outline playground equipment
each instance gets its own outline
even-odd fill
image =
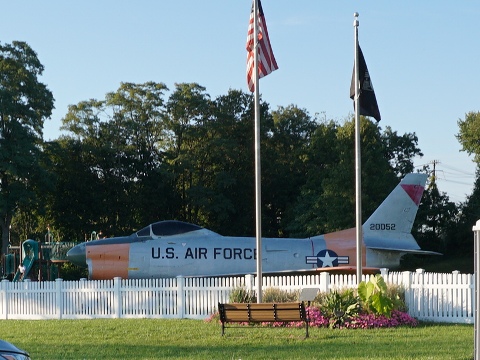
[[[13,281],[23,281],[27,279],[34,281],[38,281],[53,280],[59,277],[62,265],[67,262],[66,255],[67,251],[77,243],[71,242],[49,242],[43,243],[30,239],[28,239],[21,244],[23,245],[10,248],[10,253],[5,256],[5,275]]]
[[[39,246],[38,242],[33,240],[29,239],[24,241],[22,245],[23,250],[22,253],[22,261],[15,274],[13,281],[23,281],[28,275],[34,263],[38,258],[39,254],[38,250]]]
[[[66,242],[56,241],[54,236],[48,227],[48,231],[45,234],[43,242],[30,239],[26,240],[19,246],[9,246],[9,252],[0,259],[0,280],[5,279],[12,281],[23,281],[27,279],[34,281],[50,281],[60,277],[61,267],[68,261],[66,255],[69,250],[80,243],[76,242]],[[102,230],[98,232],[92,231],[89,236],[86,232],[84,241],[88,241],[97,240],[104,237]]]

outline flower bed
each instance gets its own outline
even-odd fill
[[[415,327],[419,324],[417,320],[404,312],[394,310],[390,317],[383,315],[378,315],[362,313],[345,321],[341,324],[337,324],[332,328],[347,329],[360,329],[383,328],[389,328],[403,326]],[[312,327],[321,327],[325,328],[332,327],[330,319],[324,316],[318,308],[312,306],[307,308],[308,315],[310,319],[309,325]],[[304,327],[304,322],[291,322],[289,323],[279,322],[273,323],[262,323],[261,326],[282,327]],[[214,320],[219,321],[218,313],[217,312],[204,321],[210,322]],[[248,326],[250,323],[244,323],[240,325]]]
[[[414,327],[418,325],[418,321],[410,316],[406,313],[398,311],[393,311],[390,318],[386,316],[362,313],[345,321],[343,324],[336,326],[333,328],[348,329],[358,329],[381,328],[389,328],[401,326],[407,326]],[[324,316],[318,308],[314,307],[309,307],[307,310],[310,321],[310,327],[330,327],[331,322],[329,318]],[[283,326],[290,327],[302,327],[304,322],[298,322],[286,323],[278,322],[276,323],[266,323],[261,325],[268,326],[274,326],[279,327]]]
[[[389,288],[380,274],[370,277],[368,282],[361,281],[356,290],[349,288],[331,291],[327,293],[318,294],[311,306],[306,309],[310,320],[310,327],[324,327],[344,329],[355,329],[388,328],[403,326],[414,327],[418,325],[418,321],[407,314],[402,288],[394,287]],[[272,288],[264,291],[269,302],[279,302],[294,301],[296,294],[287,293],[277,289]],[[253,292],[249,292],[241,288],[231,293],[230,302],[255,302],[256,298]],[[264,326],[273,326],[300,327],[304,326],[304,322],[294,322],[290,323],[279,322],[260,324]],[[218,313],[211,316],[207,321],[219,319]]]

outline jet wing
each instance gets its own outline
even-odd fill
[[[376,247],[368,247],[369,250],[373,250],[387,252],[399,252],[411,254],[430,255],[443,255],[442,253],[431,251],[427,251],[419,249],[402,249],[396,248]]]
[[[338,266],[336,267],[331,267],[319,268],[315,269],[317,273],[318,272],[326,272],[334,274],[356,274],[357,269],[356,266]],[[362,267],[362,273],[365,274],[376,274],[380,273],[380,268],[374,267]]]

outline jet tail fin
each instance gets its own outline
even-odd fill
[[[407,174],[363,225],[363,232],[365,244],[370,248],[385,249],[401,249],[407,251],[421,250],[411,234],[411,231],[424,190],[427,178],[427,174],[414,173]]]
[[[423,194],[425,185],[427,178],[427,174],[416,173],[412,173],[406,175],[398,185],[394,189],[363,225],[364,233],[373,232],[379,232],[392,233],[390,232],[410,233],[415,219],[421,198]]]

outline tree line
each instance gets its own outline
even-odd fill
[[[42,135],[43,123],[52,114],[54,95],[38,79],[44,69],[33,50],[24,42],[14,42],[0,47],[0,225],[2,233],[2,253],[6,254],[9,241],[16,244],[28,238],[43,240],[48,227],[56,240],[83,241],[93,231],[101,231],[107,236],[129,234],[154,221],[174,219],[196,223],[224,235],[255,235],[253,96],[249,93],[231,89],[225,94],[212,99],[204,87],[195,83],[175,84],[171,91],[163,82],[121,83],[117,90],[106,94],[104,99],[90,99],[70,106],[62,121],[63,136],[46,143]],[[308,111],[295,105],[281,106],[273,111],[268,103],[261,101],[262,221],[263,237],[309,236],[355,226],[354,122],[351,114],[338,121],[310,115]],[[413,158],[422,155],[415,132],[399,134],[388,126],[383,129],[378,124],[361,117],[363,220],[369,216],[405,174],[414,171]],[[453,204],[437,187],[433,178],[422,201],[415,226],[416,237],[425,249],[443,250],[471,242],[471,216],[480,215],[472,197],[464,204]]]

